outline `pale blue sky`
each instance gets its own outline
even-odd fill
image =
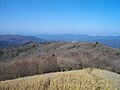
[[[67,33],[76,34],[82,34],[101,35],[120,35],[120,0],[0,0],[0,34],[69,34]]]

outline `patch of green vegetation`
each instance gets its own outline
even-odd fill
[[[23,48],[17,51],[20,52],[26,52],[31,49],[37,46],[34,45],[33,46],[25,48]]]
[[[94,48],[100,43],[97,42],[91,47]]]
[[[120,54],[120,52],[118,52],[117,51],[116,56],[119,56]]]
[[[2,56],[4,52],[2,51],[0,51],[0,58]]]
[[[105,52],[108,53],[110,51],[106,50]]]
[[[74,45],[70,47],[67,49],[72,49],[77,47]]]
[[[96,45],[100,43],[96,42]]]

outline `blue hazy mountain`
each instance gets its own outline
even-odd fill
[[[45,39],[51,41],[75,41],[90,42],[98,42],[106,45],[114,48],[120,48],[120,36],[99,36],[85,35],[77,34],[79,35],[68,34],[54,35],[44,34],[46,35],[36,35],[37,37]]]
[[[46,40],[32,36],[28,36],[18,35],[0,35],[0,48],[11,46],[22,45],[29,42],[40,43],[45,43],[46,41]]]

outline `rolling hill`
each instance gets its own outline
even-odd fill
[[[118,73],[120,73],[120,50],[118,49],[111,48],[103,45],[97,42],[93,43],[87,42],[48,42],[50,43],[39,44],[33,43],[29,43],[21,46],[9,48],[5,48],[0,51],[1,52],[0,61],[0,80],[6,80],[21,77],[35,75],[53,72],[64,71],[81,69],[89,67],[94,68],[98,68],[107,70],[112,71]]]
[[[8,47],[9,46],[13,46],[22,45],[29,42],[41,43],[45,43],[46,41],[46,40],[39,38],[37,38],[33,36],[29,36],[17,35],[0,35],[0,48]]]
[[[120,75],[115,73],[104,70],[97,69],[93,69],[87,68],[89,69],[78,70],[62,72],[52,73],[40,75],[33,76],[21,78],[15,79],[14,80],[0,81],[0,90],[119,90],[120,88]]]

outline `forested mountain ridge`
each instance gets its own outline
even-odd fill
[[[32,75],[42,74],[47,73],[61,71],[72,70],[81,69],[89,67],[94,68],[98,68],[112,71],[118,73],[120,73],[120,51],[119,49],[111,48],[97,42],[93,43],[87,42],[50,42],[41,44],[37,43],[30,43],[23,45],[20,47],[5,48],[1,50],[0,61],[0,71],[1,75],[0,80],[3,80],[15,78]]]
[[[2,48],[12,46],[22,45],[29,42],[42,43],[48,42],[46,40],[32,36],[16,35],[0,35],[0,48]]]

